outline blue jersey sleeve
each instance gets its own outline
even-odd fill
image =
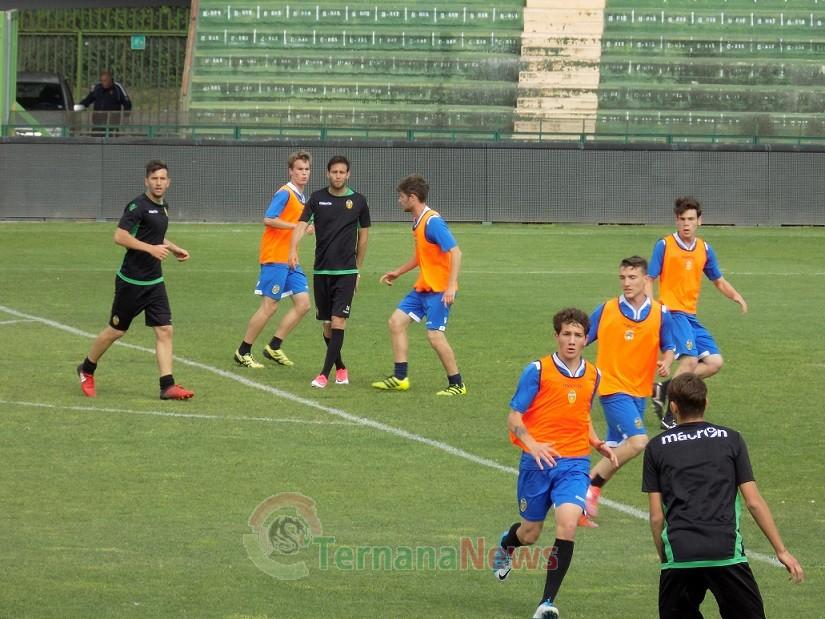
[[[660,239],[655,245],[648,266],[648,275],[655,280],[661,273],[663,264],[665,248],[665,239]]]
[[[274,195],[265,213],[265,217],[273,219],[279,217],[286,205],[289,197],[289,192],[284,189],[279,189]]]
[[[431,217],[426,221],[425,233],[425,237],[428,242],[438,245],[443,252],[447,252],[458,245],[442,217]]]
[[[674,325],[671,313],[667,310],[666,306],[662,306],[662,319],[660,327],[660,350],[664,352],[668,350],[676,350],[676,343],[677,339],[674,330]]]
[[[710,244],[705,243],[707,258],[703,271],[710,281],[715,281],[721,278],[723,275],[719,267],[716,255]]]
[[[525,413],[529,408],[538,393],[540,380],[540,363],[537,361],[528,365],[523,371],[521,375],[515,392],[510,402],[511,409],[520,413]]]
[[[604,309],[604,303],[596,308],[590,317],[590,328],[587,337],[587,343],[588,345],[597,340],[599,323]]]

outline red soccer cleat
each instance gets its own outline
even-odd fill
[[[160,392],[160,400],[186,400],[191,398],[195,395],[194,392],[188,390],[178,384],[175,384]]]
[[[316,378],[311,381],[311,386],[318,389],[323,389],[327,386],[328,382],[328,377],[320,373]]]
[[[588,489],[586,496],[585,514],[592,519],[598,516],[598,505],[601,492],[601,487],[591,486]]]
[[[76,372],[79,379],[82,392],[87,397],[96,397],[94,377],[92,374],[85,373],[82,369],[82,363],[76,367]]]
[[[590,528],[598,528],[599,525],[589,517],[586,514],[582,513],[579,518],[578,523],[577,523],[579,527]]]

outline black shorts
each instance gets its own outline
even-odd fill
[[[122,331],[128,330],[134,318],[142,312],[145,312],[145,324],[149,327],[154,327],[171,325],[172,319],[170,306],[164,282],[144,286],[131,284],[115,276],[115,293],[110,316],[109,324],[112,328]]]
[[[765,619],[765,613],[761,595],[749,565],[745,562],[728,566],[699,568],[667,569],[662,571],[660,576],[659,597],[659,619],[701,619],[699,608],[709,589],[718,603],[721,619]]]
[[[344,275],[314,275],[313,280],[317,320],[330,321],[333,316],[349,318],[352,301],[354,296],[357,279],[357,274],[346,274]]]

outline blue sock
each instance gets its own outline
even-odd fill
[[[406,379],[408,372],[408,362],[395,362],[394,367],[394,376],[400,380]]]

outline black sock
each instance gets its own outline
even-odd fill
[[[93,375],[97,367],[97,363],[91,362],[87,356],[83,361],[81,370],[85,373],[89,375]]]
[[[448,375],[448,381],[449,385],[461,385],[462,383],[461,373],[457,373],[453,375]]]
[[[242,341],[238,348],[238,353],[242,356],[251,353],[252,348],[252,344],[245,342],[247,341]]]
[[[159,380],[160,390],[163,391],[168,388],[174,385],[173,374],[168,374],[170,375],[161,376]]]
[[[324,376],[328,376],[332,368],[335,363],[336,359],[340,359],[340,355],[343,344],[344,336],[344,330],[333,328],[331,331],[331,335],[329,343],[327,347],[327,352],[324,364],[321,372]]]
[[[511,527],[508,532],[501,541],[501,547],[506,548],[511,555],[514,549],[525,545],[518,539],[516,531],[522,524],[516,521]]]
[[[604,486],[608,481],[598,474],[597,474],[590,480],[590,485],[596,487],[600,488]]]
[[[408,362],[395,362],[394,367],[394,376],[400,380],[402,380],[406,378],[408,374]]]
[[[555,600],[560,587],[568,569],[571,563],[573,554],[574,542],[569,540],[562,540],[555,538],[553,551],[548,559],[545,588],[542,601],[547,600]]]
[[[282,339],[277,337],[278,336],[273,336],[271,340],[270,341],[269,346],[274,350],[279,350],[282,344]]]
[[[667,395],[668,387],[672,379],[671,379],[666,380],[661,382],[662,390],[662,399],[663,401],[667,401]]]
[[[339,354],[335,361],[335,365],[337,369],[345,369],[346,367],[342,359],[340,352],[339,353]],[[325,344],[326,342],[327,347],[329,346],[330,338],[326,336],[324,336]]]

